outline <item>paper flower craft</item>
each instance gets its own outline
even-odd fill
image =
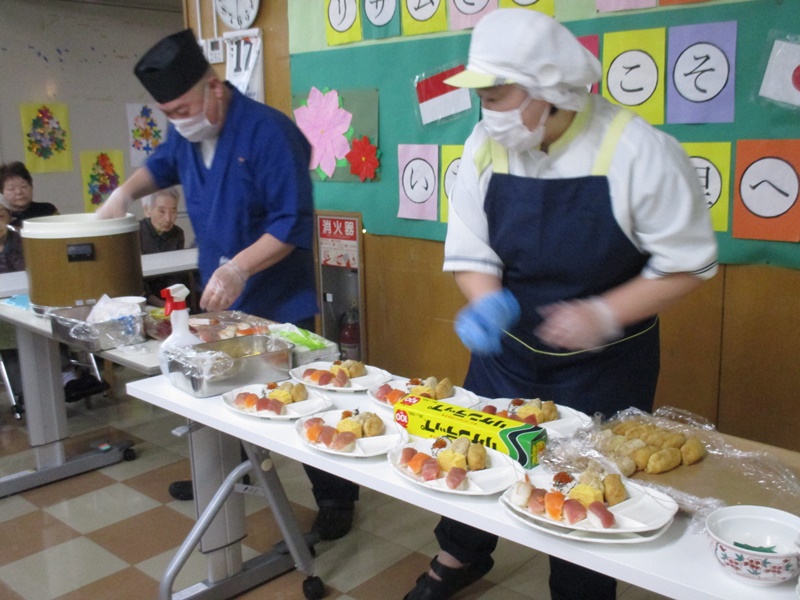
[[[345,135],[349,129],[352,118],[352,114],[340,107],[339,96],[336,90],[323,93],[313,86],[308,97],[307,104],[294,110],[297,125],[304,134],[312,146],[312,152],[310,169],[320,168],[323,173],[329,177],[333,175],[337,160],[344,158],[350,149],[348,141]]]
[[[93,205],[98,205],[103,203],[103,202],[119,184],[119,176],[111,159],[106,153],[100,153],[91,169],[87,184],[87,191],[90,197]]]
[[[360,139],[353,139],[351,151],[347,153],[345,157],[350,164],[350,173],[359,177],[362,182],[366,179],[374,179],[376,170],[380,165],[377,155],[379,150],[371,144],[367,136],[364,136]]]
[[[44,159],[48,159],[52,157],[55,152],[61,152],[66,150],[66,143],[67,133],[62,127],[58,120],[47,106],[43,106],[38,109],[36,117],[32,120],[30,129],[27,134],[28,142],[27,146],[29,151],[33,152],[37,156]]]
[[[133,121],[134,127],[131,131],[132,143],[132,147],[136,150],[142,151],[149,155],[162,142],[162,131],[155,120],[152,116],[152,109],[148,106],[144,104],[139,114]]]

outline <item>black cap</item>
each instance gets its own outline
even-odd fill
[[[157,43],[139,60],[134,69],[134,73],[156,102],[163,104],[178,98],[199,82],[208,69],[209,65],[191,29],[185,30],[168,36]]]

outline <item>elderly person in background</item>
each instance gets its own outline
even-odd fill
[[[22,162],[16,161],[3,165],[0,169],[0,192],[6,200],[11,212],[11,220],[10,225],[17,228],[21,226],[23,221],[29,218],[49,216],[59,214],[56,206],[50,203],[33,201],[33,181],[30,173]]]
[[[10,206],[3,196],[0,196],[0,273],[6,273],[25,270],[21,237],[15,229],[8,227],[12,219]],[[9,381],[11,389],[14,394],[13,404],[16,412],[21,414],[23,410],[23,400],[21,390],[21,378],[18,353],[16,349],[16,342],[15,329],[13,325],[5,321],[0,324],[0,351]]]
[[[22,240],[20,235],[16,229],[9,226],[12,220],[12,210],[10,205],[4,196],[0,196],[0,273],[6,273],[25,270],[25,266],[22,249]]]
[[[170,187],[156,192],[141,199],[145,216],[140,222],[140,245],[142,254],[151,254],[185,249],[185,237],[183,229],[175,224],[177,218],[180,195],[177,187]],[[166,304],[160,296],[161,290],[179,282],[188,286],[188,279],[179,281],[174,275],[166,276],[152,277],[145,279],[144,286],[148,305],[162,307]]]

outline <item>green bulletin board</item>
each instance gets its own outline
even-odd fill
[[[480,116],[476,97],[471,110],[452,120],[422,126],[414,86],[414,78],[466,63],[470,31],[372,41],[329,47],[325,43],[325,14],[319,0],[292,0],[289,5],[292,96],[306,96],[311,88],[341,90],[379,90],[378,124],[381,165],[379,180],[367,182],[314,181],[315,201],[318,209],[360,212],[367,232],[443,241],[447,223],[398,218],[398,144],[462,145]],[[756,98],[764,71],[765,62],[776,34],[800,37],[800,0],[760,0],[728,1],[720,0],[654,9],[612,13],[580,20],[567,20],[589,14],[594,0],[567,0],[569,11],[560,10],[556,2],[556,15],[576,36],[599,35],[601,57],[604,33],[728,21],[737,21],[735,112],[734,123],[666,124],[657,127],[683,142],[731,142],[730,220],[733,214],[736,149],[737,140],[783,140],[800,138],[800,113]],[[768,264],[800,269],[800,244],[733,238],[730,221],[727,232],[717,232],[721,263]]]

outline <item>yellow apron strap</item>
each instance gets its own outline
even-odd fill
[[[502,174],[509,174],[508,150],[498,142],[490,139],[489,142],[490,147],[493,173]]]
[[[598,152],[592,169],[591,174],[605,176],[608,172],[617,145],[625,127],[637,114],[627,109],[620,109],[614,117],[605,134]]]
[[[491,167],[493,173],[504,174],[509,174],[507,149],[497,142],[491,139],[487,139],[474,153],[473,158],[478,174],[482,173],[487,168]]]

